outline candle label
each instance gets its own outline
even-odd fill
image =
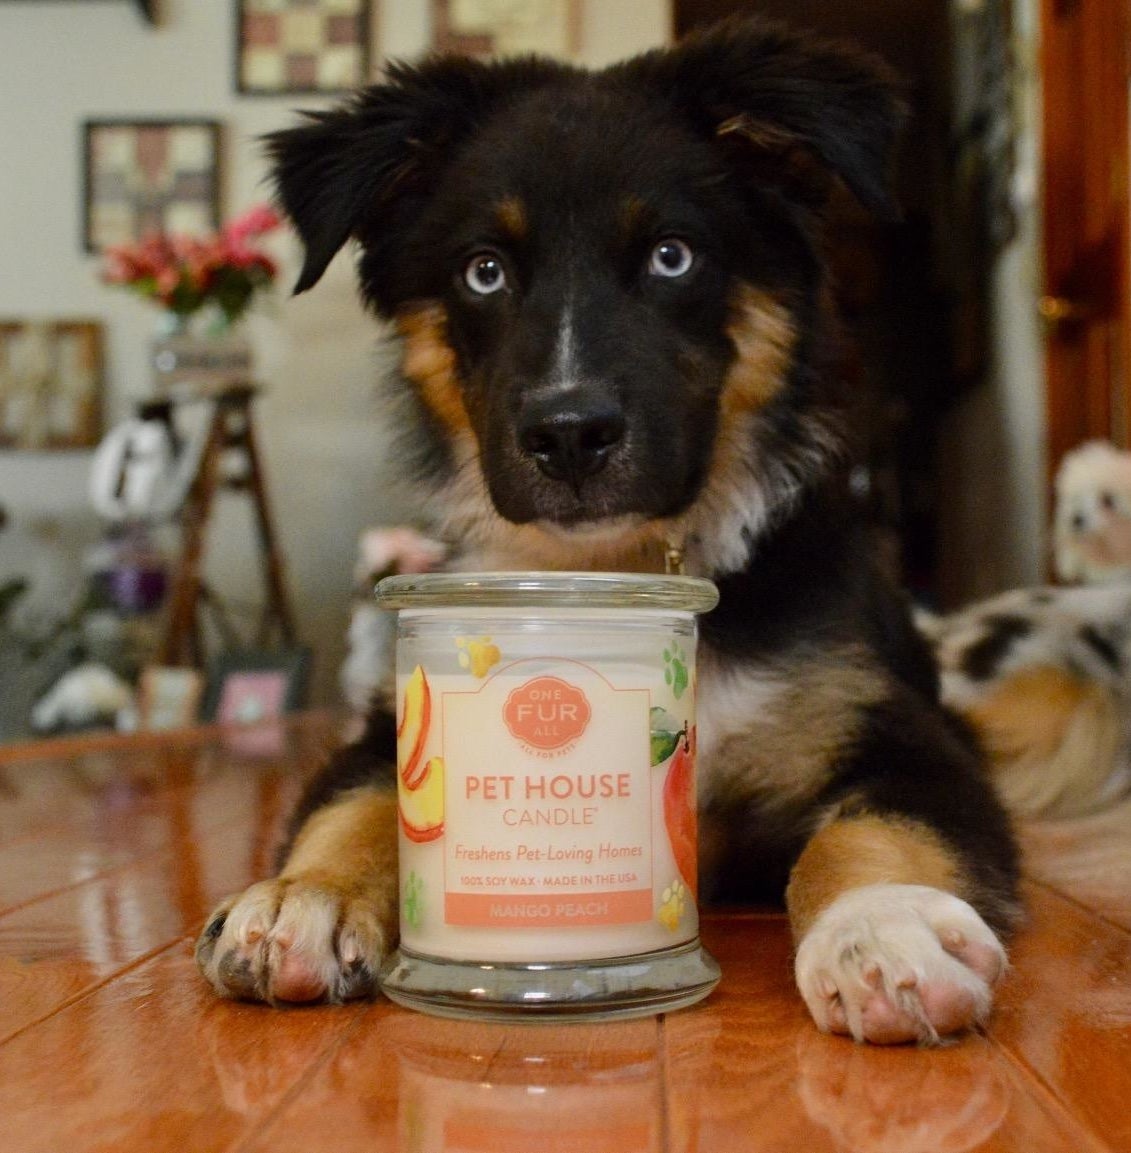
[[[419,661],[399,676],[398,786],[401,833],[402,943],[420,953],[463,960],[555,961],[628,955],[666,948],[697,937],[693,679],[677,638],[650,644],[650,660],[593,663],[573,658],[521,657],[509,661],[499,637],[456,638],[459,662],[435,660],[415,645],[399,655]]]
[[[615,690],[598,672],[577,662],[559,666],[559,675],[528,676],[529,668],[545,662],[519,662],[501,672],[476,691],[443,693],[443,744],[450,804],[445,841],[445,921],[452,925],[562,928],[647,922],[652,919],[652,838],[648,728],[651,695],[644,689]],[[637,756],[621,757],[623,750],[637,750]]]

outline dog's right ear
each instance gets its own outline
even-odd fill
[[[671,50],[654,50],[611,70],[652,87],[659,95],[681,107],[704,134],[724,142],[745,167],[788,181],[801,174],[820,200],[827,193],[815,168],[841,180],[864,206],[889,220],[899,215],[890,186],[890,168],[897,136],[906,114],[899,81],[881,60],[844,44],[828,42],[758,16],[733,18],[687,37]]]
[[[542,86],[566,70],[565,66],[533,59],[496,63],[439,57],[420,66],[392,65],[386,83],[365,88],[334,110],[305,113],[305,124],[268,135],[265,140],[279,203],[296,228],[306,250],[304,263],[294,291],[299,294],[316,284],[334,256],[352,236],[367,242],[391,226],[395,202],[427,187],[458,141],[487,119],[500,100],[514,91]]]

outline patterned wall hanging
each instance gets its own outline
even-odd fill
[[[220,126],[216,120],[94,120],[84,124],[84,245],[87,251],[99,251],[106,246],[134,242],[155,231],[196,236],[216,231],[220,223],[219,182]]]

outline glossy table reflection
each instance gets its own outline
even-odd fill
[[[938,1051],[872,1050],[815,1033],[790,985],[788,927],[771,912],[718,912],[705,917],[703,937],[724,968],[723,984],[703,1005],[659,1019],[557,1027],[442,1022],[382,1003],[281,1011],[218,1001],[197,978],[191,957],[192,938],[215,899],[268,872],[275,839],[303,780],[338,737],[338,718],[316,713],[254,733],[203,729],[160,737],[95,738],[0,749],[0,1151],[47,1151],[318,1150],[414,1153],[659,1153],[768,1151],[916,1153],[1131,1150],[1131,804],[1099,817],[1026,830],[1030,924],[1013,946],[1013,965],[989,1031]]]

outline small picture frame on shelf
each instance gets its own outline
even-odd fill
[[[138,711],[138,729],[145,731],[162,731],[192,726],[198,722],[200,703],[204,685],[203,675],[193,668],[149,666],[143,670],[139,679],[137,705]]]
[[[310,649],[302,646],[274,651],[252,650],[233,651],[219,655],[209,666],[201,716],[206,720],[224,725],[249,725],[277,719],[304,706],[311,662]]]
[[[374,8],[378,0],[238,0],[236,7],[236,91],[246,95],[270,95],[342,93],[368,82],[372,51],[371,36],[376,23]]]
[[[84,184],[82,233],[84,246],[87,252],[98,252],[108,246],[132,243],[157,232],[200,237],[216,231],[220,224],[220,177],[221,127],[219,121],[202,119],[155,120],[90,120],[83,125],[83,162]]]

